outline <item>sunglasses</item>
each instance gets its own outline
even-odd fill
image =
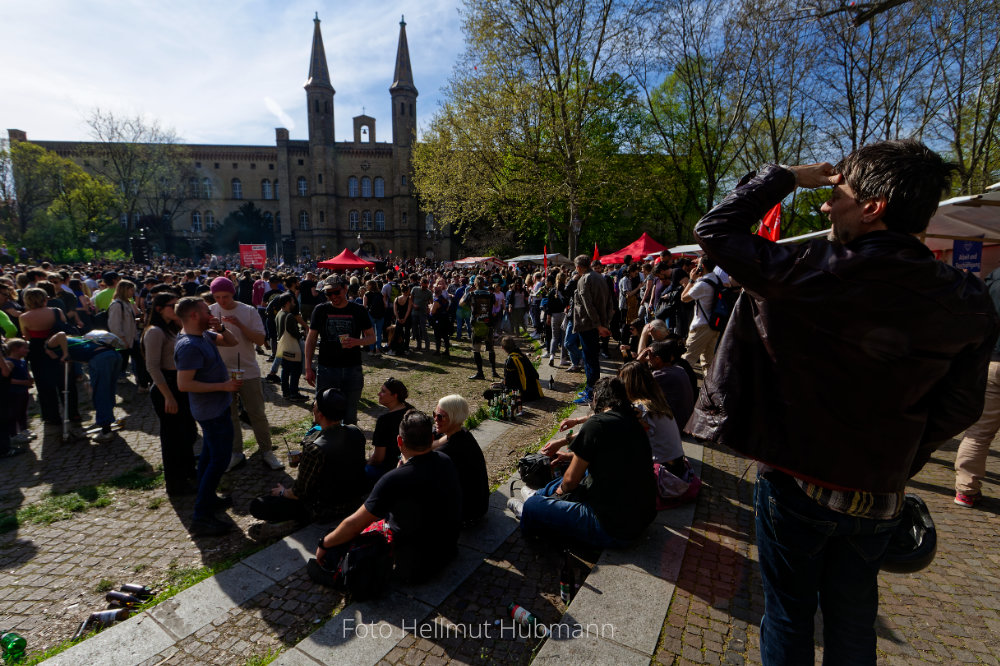
[[[439,421],[439,420],[443,420],[447,418],[447,414],[442,414],[434,412],[433,416],[434,420]]]
[[[343,290],[339,288],[336,288],[332,289],[328,289],[326,292],[328,296],[339,296],[342,292]]]

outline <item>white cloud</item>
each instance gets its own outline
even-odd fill
[[[335,98],[336,139],[347,140],[352,133],[351,117],[365,112],[376,119],[378,141],[389,140],[391,127],[389,87],[392,83],[400,15],[406,11],[407,33],[415,84],[420,91],[418,119],[423,128],[437,106],[438,95],[463,45],[457,9],[460,0],[426,0],[415,7],[399,0],[383,2],[374,13],[371,4],[293,0],[237,0],[224,3],[181,0],[169,3],[152,3],[141,0],[43,0],[32,3],[6,3],[0,61],[4,63],[4,89],[0,99],[0,121],[4,128],[19,128],[38,140],[82,140],[88,138],[84,119],[94,107],[155,118],[191,143],[273,144],[275,124],[292,129],[305,127],[305,93],[302,87],[308,72],[314,13],[318,9]]]

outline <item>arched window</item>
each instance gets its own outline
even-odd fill
[[[272,186],[270,181],[265,179],[261,183],[261,195],[263,199],[268,200],[272,199]]]
[[[358,197],[358,180],[355,176],[351,176],[348,181],[348,197]]]
[[[300,176],[297,180],[297,191],[299,196],[306,196],[308,191],[307,178]]]
[[[349,214],[349,227],[351,231],[358,231],[359,215],[357,210],[351,210]]]
[[[199,198],[199,181],[195,176],[189,179],[190,198]]]
[[[383,210],[379,210],[375,212],[375,224],[374,231],[385,231],[385,215]]]
[[[202,193],[205,198],[211,198],[212,196],[213,188],[211,178],[205,177],[202,182]]]
[[[232,192],[232,198],[237,200],[242,199],[242,186],[241,182],[239,178],[233,178],[231,182]]]
[[[122,212],[119,217],[120,225],[124,228],[128,228],[128,223],[129,217],[127,212]]]
[[[365,210],[362,214],[362,229],[369,232],[372,228],[372,214],[370,210]]]
[[[371,179],[367,177],[363,177],[361,180],[361,196],[364,198],[370,198],[372,195],[372,186]]]
[[[202,228],[202,219],[201,215],[199,211],[195,211],[191,213],[191,231],[196,232],[201,232]]]
[[[432,213],[427,213],[425,220],[425,231],[429,233],[433,232],[435,229],[435,223],[434,218]]]
[[[262,214],[264,219],[266,228],[270,231],[274,231],[274,219],[272,213],[267,211]]]
[[[210,231],[215,230],[215,222],[214,213],[211,211],[207,211],[205,214],[205,221],[206,229]]]
[[[304,210],[299,212],[299,230],[309,230],[309,215],[307,211]]]
[[[274,199],[277,199],[276,200],[280,198],[279,193],[279,182],[276,178],[273,182],[274,192]]]
[[[380,176],[375,179],[375,198],[380,199],[385,196],[385,179]]]

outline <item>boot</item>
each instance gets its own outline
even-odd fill
[[[496,357],[495,352],[491,351],[489,353],[489,360],[491,365],[492,371],[492,376],[495,378],[499,378],[500,376],[497,371],[496,366]]]
[[[474,352],[474,360],[476,364],[477,369],[477,373],[474,375],[469,377],[469,379],[485,379],[485,376],[483,372],[483,361],[482,356],[480,352]]]

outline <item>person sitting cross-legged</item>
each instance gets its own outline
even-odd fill
[[[366,490],[365,473],[365,436],[356,426],[343,424],[347,403],[345,395],[336,389],[327,389],[316,398],[313,407],[313,418],[321,429],[318,436],[308,436],[302,445],[298,477],[290,489],[278,484],[266,495],[260,496],[251,501],[248,511],[257,519],[272,523],[294,520],[300,523],[315,521],[326,522],[341,518],[354,509]]]
[[[307,571],[313,580],[323,585],[333,585],[336,567],[354,539],[364,532],[376,531],[382,533],[390,543],[396,576],[403,581],[416,582],[427,579],[442,569],[456,554],[462,514],[462,492],[455,466],[447,456],[432,449],[432,421],[429,416],[416,410],[408,410],[401,421],[397,441],[403,463],[379,478],[366,501],[331,532],[323,536],[317,544],[315,559],[308,562]]]

